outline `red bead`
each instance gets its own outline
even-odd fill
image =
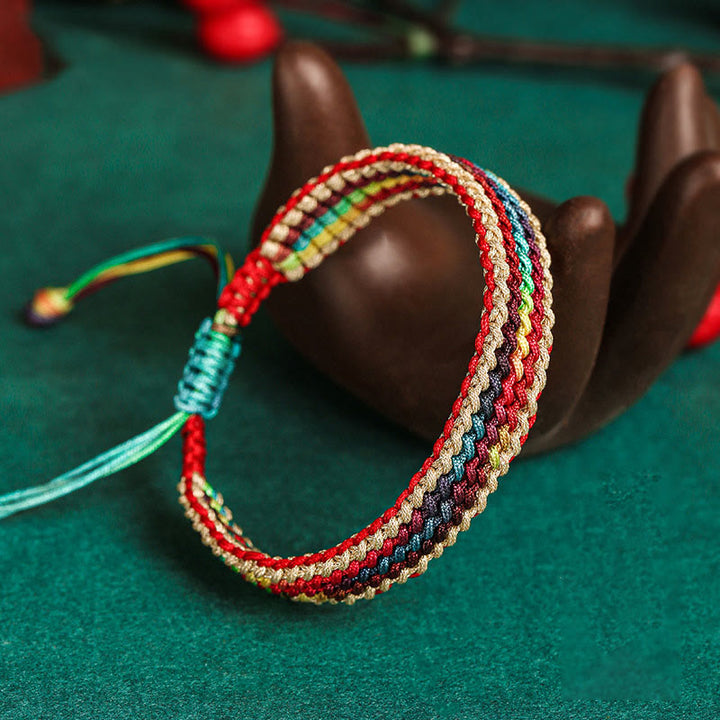
[[[716,339],[720,334],[720,285],[719,285],[701,321],[695,330],[688,343],[688,347],[693,348],[700,347],[709,343]]]
[[[282,30],[274,14],[262,5],[250,3],[219,13],[201,17],[199,23],[198,31],[201,44],[209,54],[221,60],[232,62],[248,62],[260,59],[273,51],[282,39]]]
[[[216,14],[234,9],[243,6],[256,4],[257,0],[182,0],[183,4],[192,11],[202,14]]]

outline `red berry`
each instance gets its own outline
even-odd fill
[[[255,4],[256,0],[182,0],[183,4],[191,10],[201,14],[215,14],[237,8],[244,5]]]
[[[219,59],[231,62],[247,62],[259,59],[273,51],[282,39],[282,30],[274,14],[262,5],[250,3],[223,12],[201,17],[198,26],[199,39],[204,49],[211,55]]]
[[[701,321],[695,330],[688,343],[688,347],[693,348],[702,346],[708,344],[720,336],[720,285],[719,285]]]

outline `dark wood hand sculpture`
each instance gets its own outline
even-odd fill
[[[542,222],[552,257],[556,322],[548,382],[525,453],[542,451],[579,439],[611,420],[635,401],[682,350],[704,312],[720,278],[720,117],[694,67],[684,64],[661,76],[646,101],[641,121],[635,174],[630,184],[630,211],[625,225],[616,227],[603,201],[593,197],[576,197],[558,205],[520,190]],[[440,431],[464,376],[477,330],[484,284],[469,224],[454,199],[438,197],[401,203],[373,222],[359,236],[298,283],[278,287],[269,301],[271,315],[291,343],[324,373],[384,415],[424,438],[434,439]],[[309,44],[293,43],[280,50],[274,72],[275,147],[268,178],[256,212],[253,236],[257,238],[275,211],[298,185],[341,157],[372,145],[350,89],[338,66],[324,52]]]

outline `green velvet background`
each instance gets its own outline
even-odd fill
[[[325,608],[300,606],[267,596],[231,573],[200,544],[176,501],[179,440],[131,470],[46,507],[0,522],[0,718],[717,718],[720,714],[720,572],[717,434],[720,429],[719,345],[680,358],[639,404],[612,425],[578,446],[516,464],[473,527],[426,575],[367,604]],[[194,51],[188,17],[171,8],[142,5],[113,8],[45,3],[36,10],[36,26],[68,65],[63,73],[48,83],[0,98],[0,417],[0,492],[43,481],[165,418],[196,324],[214,305],[210,272],[197,262],[116,285],[84,304],[67,322],[48,332],[26,329],[16,313],[37,286],[65,283],[91,264],[127,248],[178,234],[212,234],[241,258],[271,145],[269,63],[238,69],[216,67]],[[364,410],[303,363],[262,315],[247,334],[244,352],[221,413],[210,427],[210,475],[252,538],[273,553],[299,552],[334,543],[387,507],[425,456],[427,447]],[[576,194],[599,194],[622,216],[624,180],[631,168],[637,115],[652,76],[490,68],[456,70],[381,64],[346,68],[375,142],[422,142],[475,159],[515,183],[560,199]],[[500,4],[464,2],[461,19],[467,26],[492,33],[653,44],[682,42],[717,50],[719,23],[702,3],[554,2],[551,7],[509,0]],[[293,19],[291,29],[308,31],[313,24]]]

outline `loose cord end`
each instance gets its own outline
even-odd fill
[[[204,258],[210,262],[216,274],[218,295],[227,283],[234,270],[232,259],[213,240],[199,237],[186,237],[167,240],[120,254],[91,268],[66,287],[47,287],[39,289],[24,310],[25,322],[34,327],[49,327],[64,318],[82,298],[122,278],[145,273],[198,257]]]
[[[34,327],[48,327],[58,322],[71,312],[74,306],[73,302],[68,296],[68,287],[46,287],[37,290],[32,299],[24,308],[24,318],[26,323]]]
[[[93,482],[98,479],[109,476],[135,464],[154,452],[178,432],[188,417],[187,413],[177,412],[166,420],[147,431],[98,456],[92,460],[42,485],[23,489],[0,496],[0,520],[21,511],[42,505],[68,494]]]

